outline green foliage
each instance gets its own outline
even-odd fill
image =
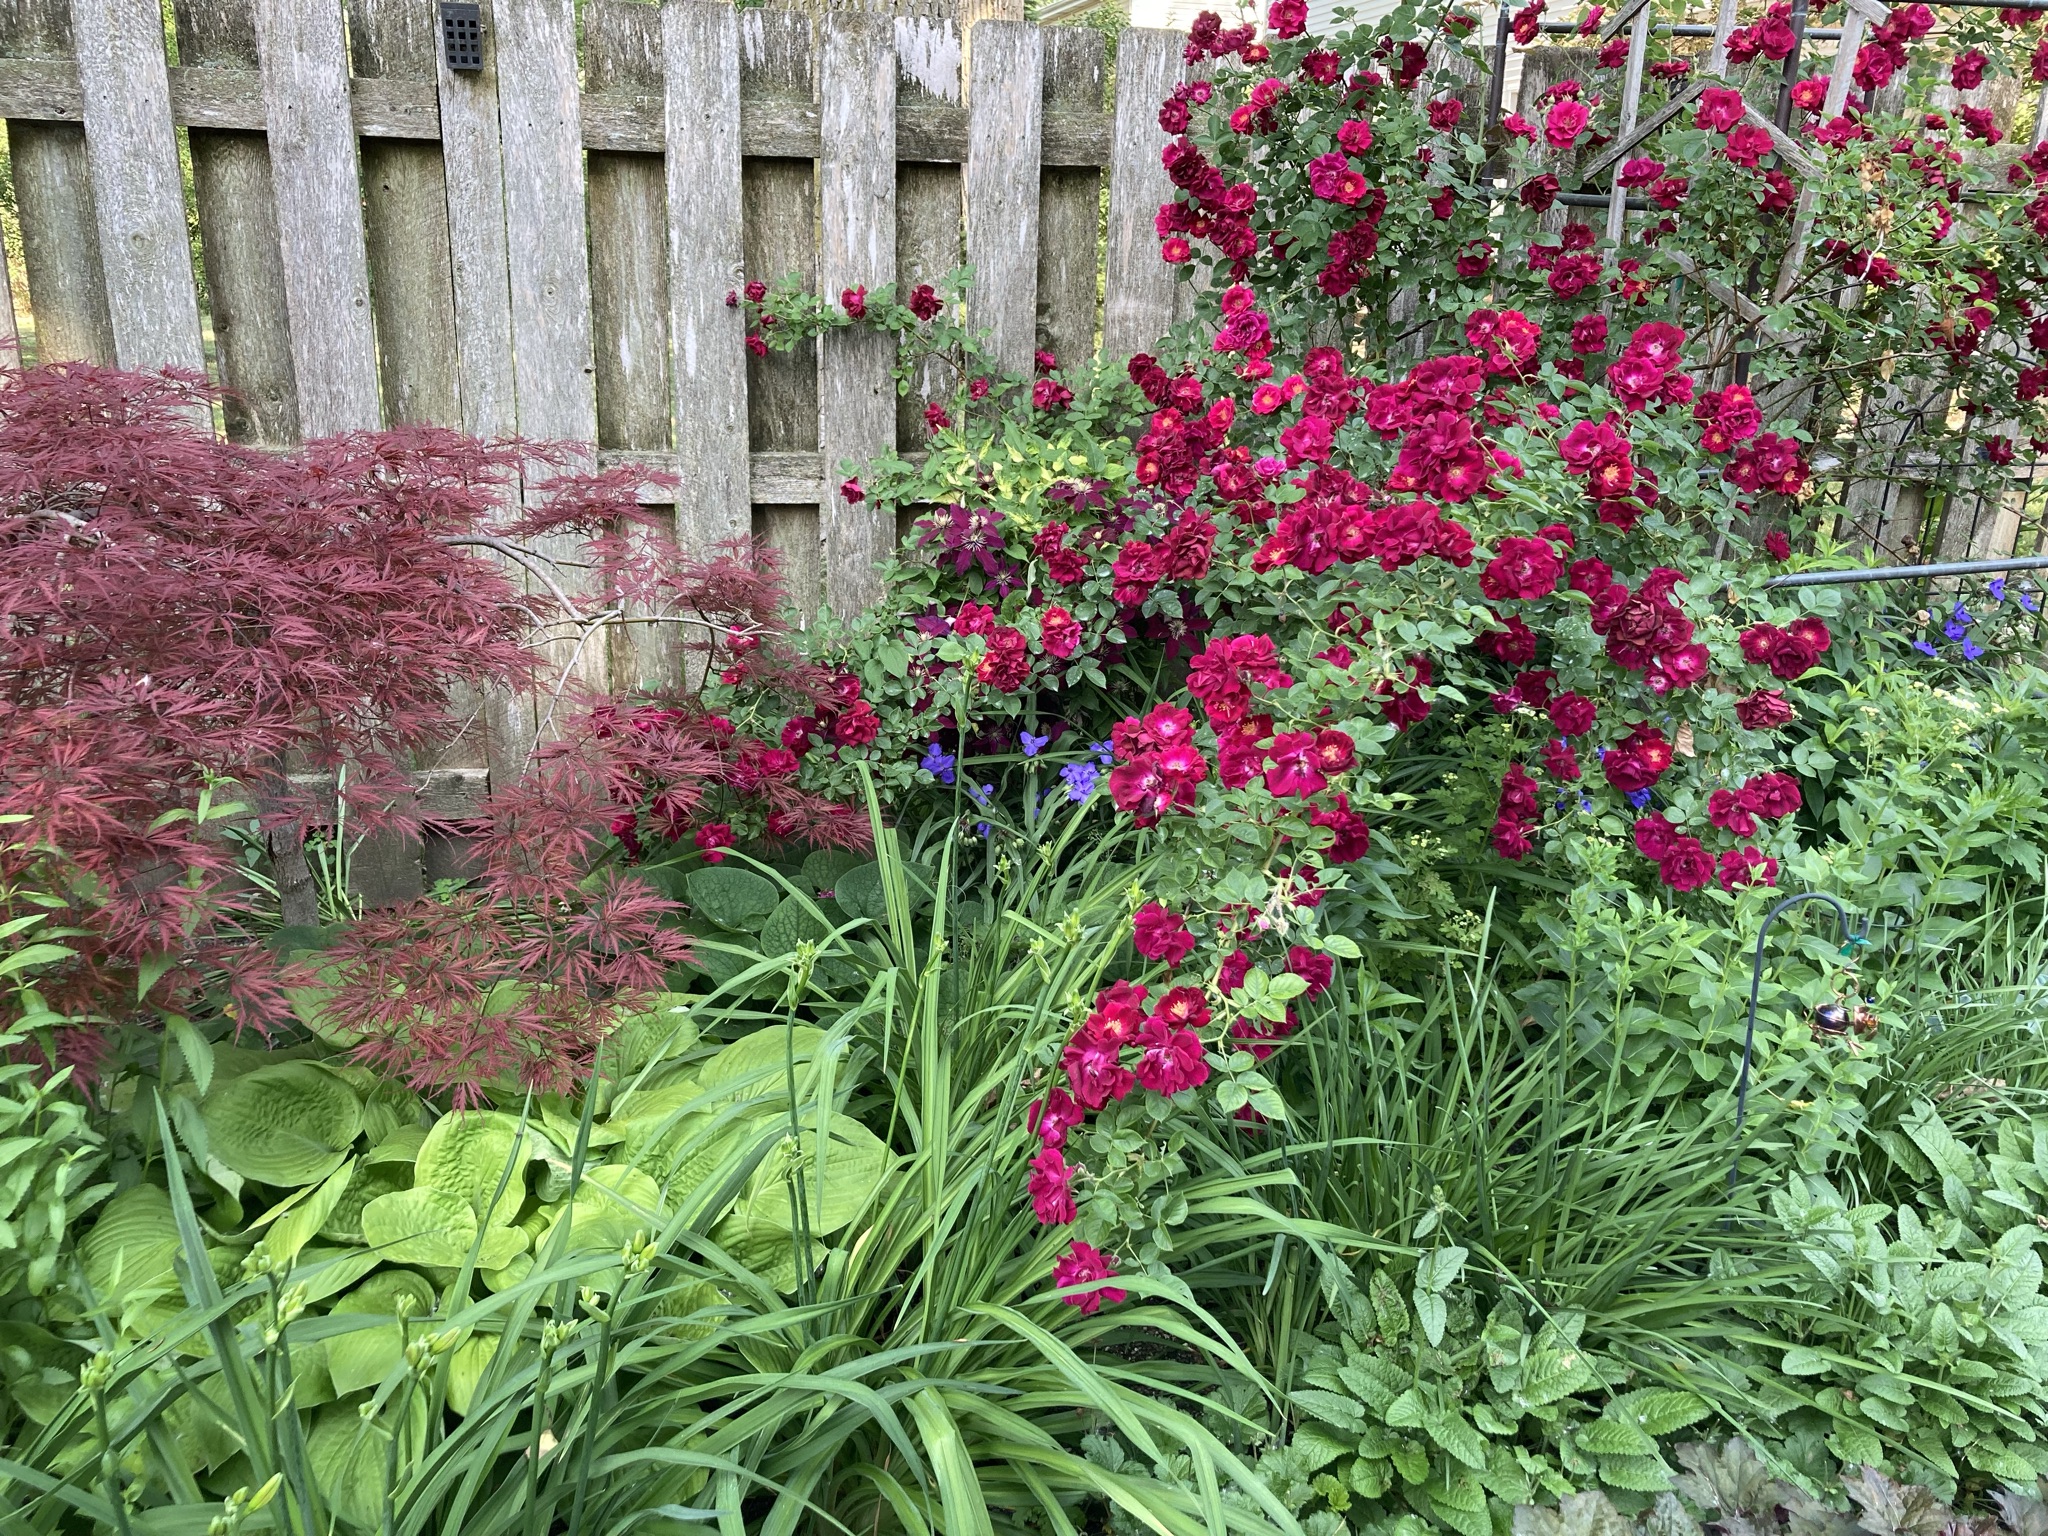
[[[2048,1405],[2048,1303],[2039,1248],[2048,1238],[2048,1117],[2000,1116],[1982,1148],[1957,1135],[1937,1105],[1923,1101],[1896,1127],[1875,1134],[1884,1153],[1908,1169],[1921,1196],[1913,1203],[1852,1205],[1820,1174],[1793,1175],[1771,1192],[1761,1244],[1797,1254],[1797,1270],[1759,1278],[1757,1303],[1741,1309],[1785,1339],[1772,1418],[1820,1417],[1832,1452],[1844,1463],[1896,1466],[1952,1497],[1961,1481],[2025,1483],[2048,1471],[2044,1405]],[[1725,1276],[1757,1270],[1730,1255],[1720,1261]]]
[[[1676,1456],[1686,1469],[1675,1480],[1676,1493],[1661,1493],[1653,1505],[1631,1518],[1599,1491],[1565,1497],[1554,1506],[1523,1505],[1514,1510],[1513,1536],[1699,1536],[1706,1530],[1728,1536],[1884,1536],[2037,1536],[2048,1527],[2048,1480],[2026,1484],[2027,1492],[2000,1491],[1992,1497],[1995,1516],[1966,1517],[1928,1487],[1902,1484],[1867,1464],[1845,1473],[1839,1481],[1851,1507],[1847,1512],[1775,1474],[1746,1442],[1731,1439],[1725,1446],[1690,1444],[1677,1447]]]
[[[1566,1312],[1535,1322],[1505,1296],[1482,1315],[1478,1297],[1458,1280],[1469,1254],[1461,1247],[1431,1248],[1401,1281],[1377,1267],[1362,1289],[1342,1270],[1325,1276],[1325,1291],[1340,1337],[1311,1351],[1291,1400],[1304,1413],[1287,1445],[1261,1459],[1260,1467],[1297,1513],[1314,1500],[1368,1529],[1406,1509],[1461,1536],[1492,1536],[1496,1509],[1530,1500],[1538,1489],[1559,1497],[1586,1483],[1648,1493],[1669,1486],[1670,1470],[1660,1456],[1660,1440],[1708,1415],[1708,1405],[1688,1392],[1648,1387],[1612,1396],[1628,1372],[1584,1347],[1584,1315]]]

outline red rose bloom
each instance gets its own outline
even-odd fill
[[[1597,716],[1597,707],[1593,701],[1575,692],[1565,692],[1551,700],[1547,711],[1552,724],[1562,735],[1568,737],[1587,734],[1592,728]]]
[[[1082,627],[1064,607],[1053,605],[1046,608],[1041,617],[1040,635],[1042,645],[1047,654],[1061,660],[1069,659],[1078,648],[1082,635]]]
[[[1195,940],[1182,917],[1155,901],[1140,908],[1133,918],[1134,944],[1140,955],[1177,967],[1194,948]]]
[[[872,743],[878,735],[880,720],[870,704],[862,699],[840,714],[832,724],[832,734],[835,741],[842,746],[858,746]]]
[[[1735,706],[1737,718],[1745,729],[1763,731],[1774,730],[1790,722],[1795,717],[1792,708],[1785,700],[1782,690],[1758,690],[1738,701]]]
[[[1563,572],[1562,566],[1551,544],[1543,539],[1508,536],[1500,541],[1498,552],[1481,574],[1480,585],[1483,595],[1494,601],[1536,599],[1554,591]]]
[[[1670,848],[1657,862],[1660,880],[1674,891],[1685,892],[1700,888],[1714,878],[1715,862],[1697,839],[1689,836],[1681,836],[1674,839]]]

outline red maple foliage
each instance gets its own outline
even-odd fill
[[[631,472],[572,474],[567,452],[420,427],[328,439],[281,455],[219,441],[206,428],[211,393],[197,376],[130,374],[73,363],[0,378],[0,817],[0,891],[35,887],[65,896],[76,955],[46,988],[57,1006],[108,1019],[146,1002],[176,1008],[223,981],[238,1019],[262,1027],[283,1015],[282,978],[236,920],[246,909],[231,847],[190,814],[203,793],[250,802],[272,828],[296,829],[331,815],[332,798],[293,786],[341,774],[351,822],[364,829],[412,817],[408,759],[458,731],[466,693],[560,685],[538,641],[627,621],[684,625],[702,665],[750,671],[766,689],[805,701],[825,684],[786,644],[773,563],[747,546],[687,559],[647,524]],[[484,875],[454,901],[373,914],[334,958],[346,974],[327,1011],[361,1037],[361,1053],[427,1087],[461,1088],[511,1070],[539,1085],[584,1060],[621,994],[650,986],[682,952],[658,895],[618,873],[591,880],[592,866],[636,847],[635,822],[679,836],[707,792],[759,801],[776,836],[849,844],[863,833],[846,812],[759,771],[764,744],[737,741],[679,685],[654,702],[577,698],[574,716],[518,782],[498,785],[475,829]],[[526,1002],[486,1014],[479,1000],[507,980]],[[98,1045],[89,1029],[64,1042],[66,1057],[90,1067]],[[521,506],[520,477],[539,467],[547,493]]]

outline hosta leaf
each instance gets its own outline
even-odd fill
[[[788,1070],[794,1065],[799,1098],[804,1098],[814,1075],[806,1069],[825,1039],[824,1032],[812,1026],[797,1025],[760,1029],[727,1046],[694,1069],[696,1081],[701,1091],[723,1090],[731,1097],[778,1099],[786,1105]]]
[[[144,1299],[176,1288],[174,1262],[181,1245],[168,1194],[157,1185],[141,1184],[112,1198],[104,1207],[97,1222],[80,1243],[80,1254],[87,1279],[100,1302],[119,1308],[134,1299]]]
[[[518,1116],[492,1111],[471,1111],[446,1114],[429,1131],[415,1158],[413,1185],[457,1197],[468,1205],[477,1224],[508,1223],[526,1197],[525,1173],[528,1163],[556,1150],[532,1124],[522,1126]]]
[[[476,1216],[467,1200],[446,1191],[417,1187],[377,1197],[365,1206],[362,1213],[363,1240],[389,1263],[457,1267],[466,1262],[479,1233]],[[484,1268],[498,1268],[505,1260],[495,1264],[479,1264]]]
[[[256,1069],[219,1084],[200,1105],[211,1152],[224,1165],[244,1178],[275,1187],[294,1187],[324,1180],[340,1165],[363,1126],[359,1096],[335,1075],[312,1062],[292,1061]]]
[[[780,900],[781,892],[773,882],[754,872],[723,863],[694,870],[685,881],[688,902],[695,912],[724,928],[741,933],[756,933]]]
[[[459,1415],[467,1415],[473,1402],[475,1390],[499,1347],[502,1337],[497,1334],[474,1334],[461,1343],[445,1357],[445,1380],[449,1407]]]
[[[606,1070],[621,1077],[636,1072],[650,1063],[679,1055],[695,1045],[699,1037],[688,994],[660,992],[649,995],[640,1010],[619,1020],[604,1042]]]
[[[351,1292],[337,1299],[329,1310],[335,1316],[367,1316],[389,1321],[333,1335],[325,1340],[328,1370],[336,1392],[344,1395],[378,1386],[402,1358],[406,1333],[397,1318],[402,1305],[409,1317],[418,1318],[432,1311],[436,1297],[432,1286],[422,1277],[408,1270],[396,1269],[378,1273]]]
[[[335,1242],[362,1243],[362,1211],[373,1199],[411,1187],[413,1170],[408,1162],[389,1162],[372,1165],[366,1157],[356,1165],[349,1183],[320,1228],[320,1235]]]
[[[824,1167],[817,1164],[818,1140],[814,1124],[805,1124],[796,1138],[786,1138],[761,1161],[749,1184],[748,1201],[758,1222],[779,1223],[789,1230],[797,1230],[799,1212],[790,1195],[799,1191],[806,1204],[804,1218],[812,1234],[829,1235],[843,1228],[873,1201],[894,1160],[886,1147],[870,1130],[849,1115],[830,1116]]]
[[[299,1251],[324,1229],[333,1211],[343,1198],[358,1170],[351,1159],[345,1162],[319,1186],[270,1223],[259,1246],[282,1269],[288,1269]]]
[[[386,1500],[386,1474],[393,1457],[392,1434],[398,1415],[389,1407],[372,1419],[364,1420],[354,1403],[334,1403],[318,1411],[306,1442],[307,1467],[324,1500],[344,1523],[366,1532],[381,1529]],[[397,1447],[397,1461],[403,1466],[416,1454],[422,1437],[426,1412],[426,1393],[414,1393],[409,1397],[413,1406]]]

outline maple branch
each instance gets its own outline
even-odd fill
[[[510,558],[540,579],[559,603],[572,614],[579,612],[577,606],[553,577],[553,564],[511,542],[491,535],[471,534],[444,536],[441,541],[444,545],[454,547],[485,547]]]

